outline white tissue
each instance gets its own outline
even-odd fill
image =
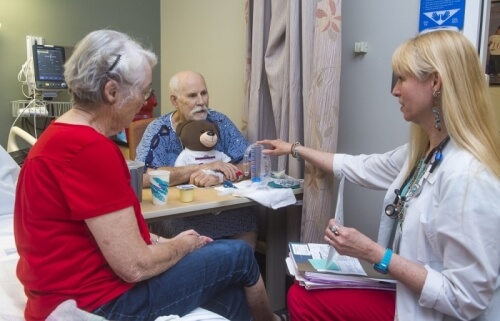
[[[222,186],[215,187],[219,195],[231,195],[239,197],[246,197],[268,208],[276,209],[288,206],[296,203],[296,198],[291,188],[273,188],[261,183],[252,183],[249,181],[242,181],[244,182],[234,183],[235,188],[226,188]]]

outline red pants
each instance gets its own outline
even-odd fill
[[[394,320],[395,312],[395,291],[364,289],[329,289],[307,290],[296,283],[291,286],[288,292],[287,299],[287,305],[291,321],[382,321],[390,321]]]

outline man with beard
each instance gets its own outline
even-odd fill
[[[173,76],[169,82],[170,92],[170,100],[175,110],[158,118],[149,124],[138,147],[136,160],[144,162],[147,170],[161,169],[170,170],[170,185],[189,183],[202,187],[216,185],[221,183],[219,176],[213,175],[213,171],[222,173],[227,180],[237,181],[243,178],[243,169],[239,165],[249,144],[234,124],[226,115],[209,108],[209,95],[204,77],[199,73],[192,71],[181,71]],[[251,207],[242,209],[231,210],[213,214],[206,214],[183,218],[169,219],[151,225],[152,230],[163,237],[172,237],[187,229],[193,229],[214,239],[223,238],[233,238],[246,240],[254,249],[256,244],[257,232],[256,216]],[[220,131],[220,138],[215,149],[224,153],[231,158],[231,162],[227,163],[220,161],[205,164],[174,167],[176,158],[182,151],[183,147],[175,129],[180,122],[191,120],[206,120],[216,123]],[[149,176],[144,174],[144,187],[149,185]]]

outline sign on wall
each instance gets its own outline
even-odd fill
[[[465,4],[465,0],[421,0],[420,10],[419,29],[420,32],[428,29],[443,28],[448,28],[453,27],[462,30],[464,25]]]
[[[500,85],[500,1],[497,0],[493,0],[491,4],[490,13],[490,21],[488,37],[488,55],[486,71],[489,75],[490,85]]]

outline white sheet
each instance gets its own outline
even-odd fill
[[[0,215],[0,320],[17,321],[24,320],[23,316],[23,312],[26,300],[22,284],[18,280],[15,274],[18,257],[15,247],[13,228],[13,215]]]
[[[20,168],[11,156],[6,152],[2,146],[0,146],[0,215],[8,215],[12,214],[14,205],[14,199],[15,189],[17,178],[19,174]]]
[[[13,214],[0,215],[0,321],[24,321],[24,307],[26,303],[26,298],[23,287],[16,275],[16,267],[19,257],[15,248],[13,228]],[[215,321],[228,321],[227,319],[207,310],[201,308],[197,308],[189,314],[181,318],[174,316],[167,316],[158,318],[157,321],[167,321],[171,320],[190,321],[206,320]],[[80,319],[72,318],[71,320],[65,319],[52,319],[52,321],[82,321],[85,319]]]

